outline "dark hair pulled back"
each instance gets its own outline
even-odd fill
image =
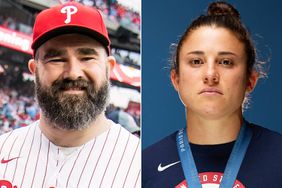
[[[256,59],[256,51],[249,33],[244,25],[241,21],[239,12],[231,5],[223,1],[218,1],[210,4],[207,11],[207,15],[202,15],[195,19],[186,30],[184,34],[181,37],[179,41],[172,58],[171,65],[171,70],[175,70],[178,75],[179,71],[179,57],[180,51],[184,42],[192,31],[197,29],[203,26],[213,26],[225,28],[233,32],[238,39],[244,44],[246,56],[247,56],[247,71],[248,77],[253,70]]]

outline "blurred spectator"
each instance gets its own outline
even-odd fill
[[[5,20],[4,16],[2,15],[0,15],[0,25],[4,25],[3,24]]]
[[[27,96],[19,95],[17,91],[15,89],[7,88],[9,87],[5,87],[0,89],[0,134],[2,134],[11,130],[30,124],[30,123],[39,119],[39,108],[35,102],[34,101],[33,96]]]
[[[27,116],[28,114],[30,118],[31,117],[32,120],[35,120],[38,113],[39,113],[38,111],[38,107],[34,101],[30,101],[32,102],[26,103],[25,109]]]
[[[116,59],[116,60],[119,64],[123,64],[129,66],[131,66],[135,68],[140,69],[140,55],[139,53],[131,52],[125,50],[115,49],[117,48],[112,48],[111,52],[112,54]]]
[[[126,129],[132,133],[138,136],[140,136],[140,128],[136,123],[133,117],[128,113],[124,111],[120,108],[119,107],[115,107],[111,103],[106,114],[107,118],[108,118],[115,122],[121,125]]]
[[[134,30],[140,30],[140,14],[119,4],[115,1],[113,2],[105,0],[80,0],[79,2],[89,6],[95,6],[104,14],[111,20],[113,20],[128,27],[129,28],[134,28]],[[32,26],[24,23],[18,22],[15,17],[0,15],[0,25],[3,27],[22,32],[23,33],[30,35],[32,34]],[[34,14],[34,17],[36,17],[36,14]]]
[[[16,28],[16,22],[13,18],[9,17],[8,18],[7,17],[5,21],[4,19],[3,26],[3,27],[8,28],[14,30],[16,30],[17,26]]]
[[[2,15],[0,15],[0,24],[2,27],[17,31],[19,31],[26,34],[31,35],[32,33],[32,27],[23,23],[19,22],[17,22],[15,18],[9,17],[5,17]]]
[[[2,115],[9,120],[14,119],[14,117],[16,117],[15,107],[13,106],[14,102],[13,102],[12,98],[9,98],[9,101],[5,103],[4,104],[2,110]]]
[[[118,21],[116,22],[122,23],[126,23],[126,26],[132,27],[138,29],[140,29],[140,17],[139,13],[136,12],[119,4],[118,3],[117,1],[111,2],[112,1],[102,0],[93,0],[93,3],[90,4],[92,4],[98,8],[106,15],[108,15],[108,18],[111,20]],[[84,3],[85,0],[80,1],[83,3]],[[88,2],[87,5],[89,4]]]

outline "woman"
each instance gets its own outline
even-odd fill
[[[180,130],[148,148],[143,152],[142,183],[143,187],[177,187],[181,188],[214,187],[226,188],[233,187],[241,188],[245,187],[249,188],[268,187],[277,188],[282,186],[282,149],[282,136],[264,128],[249,123],[244,119],[242,114],[244,102],[249,94],[254,88],[261,73],[258,69],[259,65],[256,61],[256,52],[249,34],[247,30],[240,20],[239,12],[230,4],[223,2],[214,2],[209,5],[207,15],[201,16],[192,22],[180,39],[171,66],[171,80],[173,85],[186,109],[186,129]]]

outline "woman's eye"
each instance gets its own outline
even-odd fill
[[[193,59],[189,62],[193,65],[198,65],[203,64],[203,61],[200,59]]]
[[[219,64],[226,65],[224,66],[229,66],[233,65],[233,62],[231,60],[227,59],[224,59],[220,61],[219,60]]]

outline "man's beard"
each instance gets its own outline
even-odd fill
[[[41,108],[42,112],[49,123],[54,127],[67,130],[81,130],[89,127],[91,123],[95,121],[98,116],[103,113],[108,103],[109,93],[109,80],[104,81],[100,88],[98,88],[95,82],[93,83],[80,78],[76,80],[67,79],[59,80],[54,81],[50,87],[43,86],[40,81],[36,71],[36,82],[35,87],[36,95],[39,105]],[[80,88],[85,92],[82,94],[72,94],[64,93],[67,89],[71,89],[74,88]]]

